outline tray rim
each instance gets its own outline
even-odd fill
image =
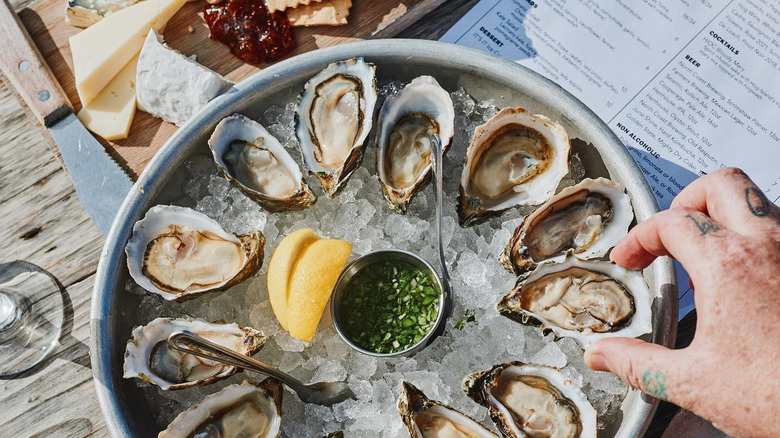
[[[189,138],[199,137],[203,130],[228,114],[246,98],[289,75],[297,75],[316,66],[320,68],[333,61],[354,57],[377,58],[413,58],[439,61],[450,67],[478,75],[490,66],[490,81],[518,82],[518,78],[532,81],[534,86],[545,93],[546,102],[562,102],[570,104],[579,117],[575,124],[583,130],[608,141],[604,147],[615,153],[604,159],[624,170],[621,180],[624,186],[639,189],[631,190],[637,221],[642,221],[660,209],[640,169],[616,134],[586,105],[556,83],[521,65],[479,50],[435,41],[407,39],[381,39],[349,43],[300,54],[253,74],[236,85],[233,92],[216,98],[169,138],[145,168],[126,197],[107,236],[96,274],[90,316],[90,355],[97,398],[109,432],[116,437],[133,437],[132,429],[119,406],[117,383],[123,379],[111,372],[122,364],[112,363],[111,352],[113,338],[111,320],[119,316],[119,310],[113,307],[114,287],[121,274],[124,260],[124,245],[129,238],[134,223],[152,204],[164,184],[175,171],[182,154],[191,148]],[[654,325],[660,324],[660,329],[653,333],[651,341],[673,349],[677,324],[677,289],[673,262],[666,256],[653,262],[651,275],[658,290],[653,310]],[[626,398],[631,397],[635,407],[628,412],[623,411],[623,419],[616,437],[639,437],[649,425],[660,401],[632,389]]]

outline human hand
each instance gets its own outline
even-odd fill
[[[694,339],[686,349],[672,350],[636,339],[620,338],[605,339],[590,346],[585,353],[585,363],[593,369],[613,372],[632,386],[660,399],[672,402],[710,421],[718,428],[735,437],[776,437],[780,428],[780,263],[780,211],[740,169],[724,168],[696,180],[679,194],[668,210],[659,213],[634,227],[611,252],[611,260],[629,269],[644,269],[658,256],[669,255],[678,260],[688,272],[696,291],[697,325]]]

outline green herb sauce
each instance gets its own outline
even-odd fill
[[[398,352],[406,349],[421,341],[424,336],[433,329],[438,315],[440,289],[425,271],[412,264],[395,260],[370,265],[362,269],[354,275],[344,290],[339,307],[339,320],[341,327],[348,338],[358,346],[366,350],[382,354]]]

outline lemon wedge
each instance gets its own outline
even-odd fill
[[[309,343],[313,337],[336,282],[351,253],[352,246],[349,242],[333,239],[326,239],[318,235],[312,229],[300,229],[285,237],[276,248],[269,263],[267,282],[270,303],[275,315],[281,326],[293,336]]]

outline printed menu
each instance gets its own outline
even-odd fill
[[[488,51],[515,61],[557,82],[595,111],[622,140],[648,180],[662,209],[668,208],[674,196],[695,178],[725,166],[741,167],[776,204],[780,199],[780,122],[780,4],[773,0],[718,1],[714,0],[634,0],[482,0],[440,39]],[[680,287],[680,318],[694,307],[693,292],[688,286],[688,277],[678,264],[678,283]]]

